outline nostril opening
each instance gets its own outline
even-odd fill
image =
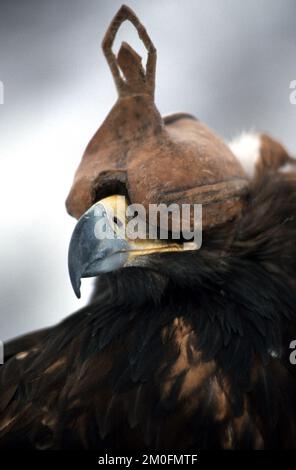
[[[114,225],[115,223],[120,229],[123,225],[123,224],[115,215],[113,218]]]
[[[117,179],[110,179],[105,177],[101,177],[96,183],[93,188],[92,195],[93,200],[93,204],[98,201],[104,198],[114,195],[120,195],[124,196],[129,199],[127,190],[125,182]]]

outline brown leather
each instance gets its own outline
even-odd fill
[[[103,193],[105,188],[116,188],[119,183],[124,186],[132,203],[141,203],[148,209],[149,204],[154,203],[203,204],[203,228],[211,227],[225,222],[238,215],[242,208],[242,197],[249,182],[240,164],[228,147],[215,133],[193,117],[185,114],[179,114],[162,119],[154,103],[154,84],[156,52],[145,30],[129,7],[122,7],[112,22],[103,42],[103,48],[115,80],[119,94],[118,100],[105,120],[88,145],[76,173],[72,187],[66,203],[68,212],[78,219],[94,202],[98,195]],[[136,27],[148,50],[148,59],[145,72],[141,64],[141,59],[131,47],[124,42],[116,59],[111,48],[116,33],[122,21],[130,20]],[[119,66],[124,77],[119,74]]]
[[[261,142],[260,151],[260,157],[257,163],[256,168],[256,175],[260,176],[262,172],[269,170],[276,170],[286,164],[295,161],[289,154],[285,147],[279,142],[275,140],[267,134],[261,134],[260,138]]]

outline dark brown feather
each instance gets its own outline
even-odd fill
[[[195,253],[152,255],[147,265],[141,268],[131,268],[99,277],[91,304],[54,327],[31,334],[6,344],[7,359],[0,371],[0,448],[28,448],[49,449],[72,448],[137,449],[258,448],[294,447],[296,441],[295,370],[289,361],[289,344],[296,336],[295,288],[296,270],[296,222],[294,215],[296,204],[296,187],[293,175],[270,173],[254,182],[247,196],[245,213],[235,222],[205,234],[202,250]]]

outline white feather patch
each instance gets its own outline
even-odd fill
[[[243,133],[228,144],[231,150],[240,162],[248,176],[252,177],[255,172],[255,168],[257,163],[260,158],[261,140],[260,134],[256,133]]]
[[[296,171],[296,161],[294,162],[290,162],[285,164],[280,167],[279,171],[282,173],[295,173]]]

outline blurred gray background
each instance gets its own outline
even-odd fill
[[[100,48],[100,43],[110,21],[122,2],[115,0],[0,0],[0,79],[4,84],[4,103],[0,106],[0,339],[4,340],[30,330],[53,324],[85,304],[91,288],[91,281],[83,282],[83,299],[76,299],[70,285],[67,270],[67,252],[69,240],[76,222],[65,213],[64,202],[75,170],[87,143],[110,109],[116,98],[114,85]],[[267,131],[282,141],[292,153],[296,154],[296,107],[289,103],[289,83],[296,78],[296,0],[164,0],[130,0],[126,3],[133,8],[146,26],[158,50],[156,103],[163,114],[181,110],[193,113],[227,139],[234,137],[243,130],[257,129]],[[122,28],[115,49],[124,38],[143,54],[143,49],[132,27],[126,23]]]

